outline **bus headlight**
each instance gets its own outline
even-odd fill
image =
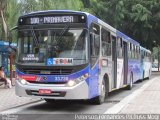
[[[28,83],[26,80],[22,79],[19,80],[22,85],[27,85]]]
[[[76,81],[74,80],[69,80],[67,84],[70,88],[71,87],[75,85],[76,83]]]
[[[77,78],[73,80],[69,80],[66,85],[66,86],[70,87],[74,86],[79,83],[87,79],[88,75],[88,73],[87,73],[83,75],[78,78]]]

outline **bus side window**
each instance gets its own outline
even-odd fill
[[[102,41],[102,56],[106,57],[107,56],[111,56],[111,47],[110,36],[110,32],[109,32],[103,28],[102,28],[101,32],[102,31],[101,37]]]
[[[132,44],[133,48],[133,59],[135,59],[135,46],[136,45]]]
[[[96,24],[92,23],[90,29],[90,47],[91,61],[91,66],[92,68],[95,64],[99,56],[100,50],[100,27]]]
[[[130,59],[131,58],[131,54],[130,43],[128,43],[128,58]]]
[[[133,50],[132,47],[133,49],[132,44],[131,42],[130,45],[131,57],[130,58],[132,59],[133,54]]]
[[[122,58],[122,38],[118,37],[117,41],[118,40],[117,44],[118,42],[118,47],[117,45],[118,48],[118,52],[117,50],[118,56],[118,58]]]
[[[138,46],[136,46],[136,58],[138,61]]]

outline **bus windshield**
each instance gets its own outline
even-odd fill
[[[32,29],[34,28],[28,29],[22,29],[18,31],[18,63],[24,64],[35,65],[71,65],[84,64],[88,61],[87,46],[87,31],[86,29],[78,28],[69,28],[69,26],[65,26],[64,28],[46,29]]]

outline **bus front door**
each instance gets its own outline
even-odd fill
[[[112,38],[112,89],[116,88],[117,82],[117,53],[116,55],[117,51],[116,47],[117,49],[116,45],[117,47],[116,41],[116,37],[114,36],[110,37]]]

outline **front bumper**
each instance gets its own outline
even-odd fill
[[[89,91],[87,83],[84,81],[83,81],[80,83],[72,87],[66,87],[62,85],[56,84],[57,85],[45,84],[34,84],[22,85],[17,79],[16,84],[16,88],[15,86],[16,94],[17,95],[23,97],[34,97],[38,98],[53,99],[67,99],[65,100],[87,99],[89,98]],[[52,94],[48,95],[43,95],[38,93],[39,89],[50,89],[52,92]]]

